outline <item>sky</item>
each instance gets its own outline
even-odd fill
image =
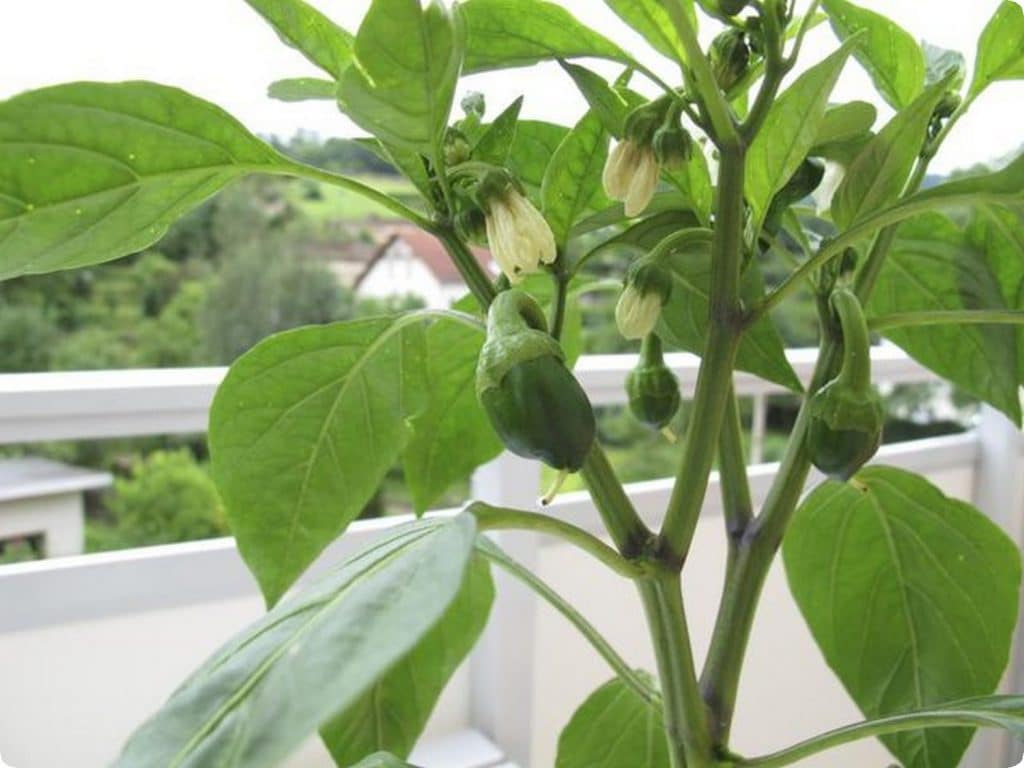
[[[179,0],[161,3],[150,0],[33,0],[8,11],[0,35],[0,99],[37,87],[68,81],[147,79],[181,87],[222,106],[257,133],[287,137],[304,128],[323,137],[359,135],[357,130],[329,103],[284,104],[266,98],[266,86],[276,79],[320,74],[299,53],[282,45],[272,30],[241,0]],[[955,130],[932,168],[940,172],[1003,156],[1023,144],[1024,82],[993,85]],[[520,94],[526,94],[523,116],[572,125],[586,108],[567,77],[554,64],[469,77],[460,84],[460,94],[470,89],[485,92],[492,116]],[[889,15],[916,36],[943,47],[962,50],[971,63],[980,32],[999,4],[997,0],[863,0],[860,4]],[[558,0],[576,16],[624,46],[660,74],[671,78],[676,70],[672,63],[645,48],[641,39],[621,23],[601,0]],[[370,0],[312,0],[315,5],[348,30],[356,31]],[[859,98],[881,103],[860,67],[851,62],[833,96],[833,102]],[[837,44],[826,24],[811,33],[802,58],[805,67],[826,56]],[[598,61],[592,67],[610,75],[616,73],[613,65]]]

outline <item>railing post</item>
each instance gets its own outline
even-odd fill
[[[484,733],[502,749],[507,757],[525,768],[531,764],[533,703],[533,662],[536,644],[535,617],[537,603],[533,592],[504,572],[495,568],[494,575],[498,594],[485,632],[471,659],[471,691],[470,714],[471,725]],[[493,504],[528,509],[535,507],[540,491],[540,464],[505,453],[476,471],[472,481],[472,498]],[[504,532],[491,534],[505,552],[531,570],[537,566],[538,539],[536,534],[523,532]]]
[[[975,474],[974,504],[1001,527],[1020,547],[1024,542],[1024,476],[1021,458],[1022,439],[1019,428],[997,410],[988,406],[983,406],[977,429],[979,448]],[[1017,765],[1022,753],[1021,744],[1001,731],[980,731],[973,743],[964,764],[973,768]],[[1009,667],[1003,681],[1003,690],[1017,692],[1024,687],[1024,639],[1019,622]]]

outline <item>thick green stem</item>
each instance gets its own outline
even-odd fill
[[[596,441],[582,468],[581,473],[603,522],[619,552],[626,558],[638,556],[647,550],[652,534],[640,518],[633,505],[615,474],[601,445]]]
[[[491,302],[497,295],[496,289],[472,253],[462,240],[453,231],[442,229],[431,229],[441,240],[463,279],[485,313]]]
[[[741,416],[734,390],[730,387],[719,443],[719,458],[720,482],[726,532],[728,543],[727,579],[734,568],[743,536],[753,516],[753,507],[747,473],[747,462],[743,444]]]
[[[674,562],[681,567],[690,546],[706,491],[724,415],[729,399],[731,378],[741,331],[742,310],[739,289],[743,250],[744,209],[743,205],[744,155],[742,150],[735,148],[722,152],[719,174],[719,200],[712,251],[712,268],[710,292],[710,329],[698,376],[691,419],[687,432],[683,455],[661,533],[663,546]]]
[[[629,579],[643,578],[647,571],[643,567],[622,557],[618,552],[590,533],[565,521],[539,513],[496,507],[480,502],[473,502],[465,510],[475,517],[480,531],[497,530],[528,530],[556,537],[582,550],[618,574]]]
[[[678,573],[667,572],[659,577],[638,583],[638,587],[650,630],[662,689],[664,720],[672,768],[711,768],[714,764],[707,724],[706,710],[698,689],[688,628],[684,612]]]

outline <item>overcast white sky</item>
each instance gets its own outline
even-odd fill
[[[298,53],[283,46],[265,23],[241,0],[177,0],[173,3],[142,0],[34,0],[11,5],[0,31],[0,99],[39,86],[72,80],[148,79],[175,85],[222,105],[258,133],[287,136],[302,128],[327,136],[354,136],[353,128],[329,103],[283,104],[265,98],[266,84],[278,78],[319,74]],[[952,135],[934,168],[941,171],[1001,156],[1024,142],[1022,99],[1024,82],[994,86]],[[862,4],[888,14],[917,36],[941,46],[962,50],[972,62],[978,35],[1000,0],[862,0]],[[485,91],[492,115],[521,93],[527,94],[524,115],[570,124],[582,114],[585,105],[565,76],[555,67],[541,67],[473,77],[461,88]],[[575,15],[636,52],[646,51],[637,38],[598,0],[561,0]],[[315,5],[354,32],[370,0],[313,0]],[[860,98],[877,100],[859,66],[850,64],[833,100]],[[805,50],[805,64],[822,58],[836,43],[826,24],[814,31]],[[658,55],[641,54],[640,59],[671,78],[674,67]]]

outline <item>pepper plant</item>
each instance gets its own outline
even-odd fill
[[[994,695],[1008,659],[1017,614],[1020,561],[1015,545],[983,515],[910,472],[867,463],[880,444],[883,410],[871,380],[870,340],[880,333],[940,375],[1020,423],[1024,306],[1024,159],[921,189],[931,161],[965,112],[998,81],[1024,79],[1024,13],[1017,2],[1003,2],[985,28],[969,73],[964,55],[922,44],[890,20],[845,0],[605,0],[657,53],[678,64],[677,77],[664,81],[617,44],[545,0],[374,0],[357,32],[346,31],[301,0],[248,0],[249,5],[323,73],[274,83],[269,93],[280,100],[328,99],[370,136],[359,141],[399,168],[419,193],[418,204],[403,202],[353,179],[298,163],[277,153],[216,106],[176,89],[148,82],[67,84],[22,94],[0,104],[0,279],[72,268],[124,256],[155,244],[171,223],[230,182],[254,172],[299,177],[359,192],[440,239],[470,291],[456,307],[303,328],[270,337],[234,362],[211,407],[210,438],[214,474],[241,552],[264,593],[270,611],[202,666],[126,744],[119,766],[272,766],[318,730],[338,765],[403,765],[445,683],[482,633],[494,595],[490,568],[505,568],[563,611],[609,663],[615,677],[583,703],[560,738],[557,766],[776,767],[874,736],[907,768],[953,768],[978,726],[1024,731],[1024,697]],[[655,528],[640,518],[602,449],[589,399],[572,374],[577,303],[595,286],[585,267],[592,254],[613,249],[623,257],[618,328],[643,348],[627,386],[631,412],[654,430],[666,428],[680,404],[679,384],[664,362],[664,349],[693,351],[702,359],[671,498]],[[752,622],[769,567],[781,547],[793,594],[827,661],[867,719],[766,756],[741,755],[732,747],[731,728]],[[399,459],[417,509],[427,510],[449,486],[504,448],[582,477],[608,534],[598,538],[557,517],[557,508],[503,509],[472,502],[457,516],[429,516],[397,527],[322,579],[296,586],[299,576],[350,523]],[[635,584],[658,664],[653,676],[632,669],[580,615],[484,535],[501,529],[525,529],[560,538]],[[756,510],[748,486],[733,375],[740,369],[789,388],[804,401],[769,493]],[[590,107],[574,127],[520,118],[521,98],[490,118],[482,95],[470,94],[453,110],[460,75],[556,60]],[[728,554],[719,613],[706,659],[694,659],[680,583],[715,463],[720,471]],[[801,290],[812,293],[820,320],[820,353],[811,381],[802,383],[789,365],[771,313]],[[833,103],[831,93],[844,68],[861,66],[894,112],[882,125],[868,102]],[[825,60],[795,70],[805,36],[824,22],[838,41]],[[488,274],[471,254],[471,245],[488,245],[503,274]],[[612,82],[577,61],[601,58],[620,68]],[[786,264],[785,278],[766,282],[763,267]],[[829,477],[804,497],[815,464]]]

